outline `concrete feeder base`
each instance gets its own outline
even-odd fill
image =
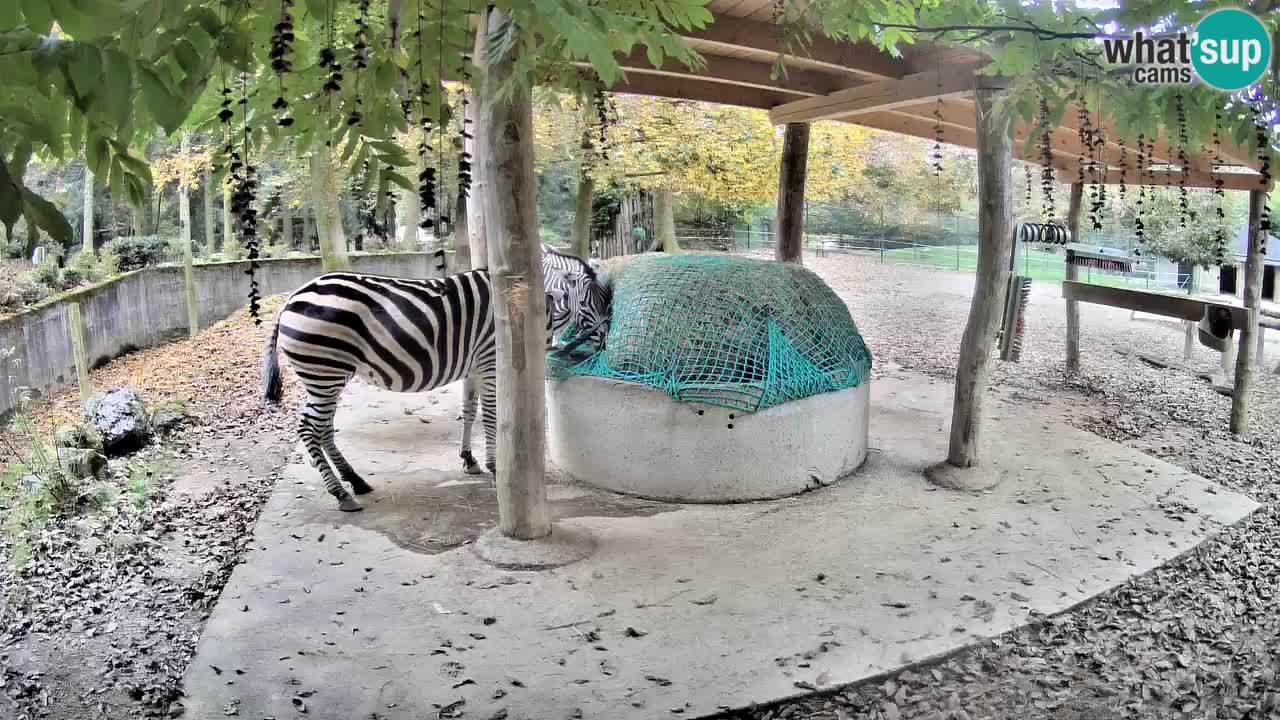
[[[577,376],[561,381],[549,381],[548,426],[549,456],[572,479],[595,487],[656,500],[705,503],[739,502],[784,497],[832,483],[856,470],[865,460],[868,446],[869,380],[857,387],[814,396],[746,414],[711,405],[678,402],[646,385],[586,376]]]

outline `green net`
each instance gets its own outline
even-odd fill
[[[870,372],[872,359],[845,304],[818,276],[800,266],[738,257],[682,254],[636,256],[608,273],[613,292],[613,317],[605,348],[584,360],[567,361],[552,354],[548,363],[548,376],[557,379],[586,375],[643,383],[665,392],[678,401],[705,403],[746,412],[762,410],[784,402],[860,385]]]

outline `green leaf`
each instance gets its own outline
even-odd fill
[[[106,67],[106,102],[112,119],[117,126],[125,124],[129,119],[133,110],[134,86],[133,62],[124,54],[115,50],[109,50],[105,53]]]
[[[407,191],[411,192],[415,192],[416,190],[413,184],[399,172],[395,172],[389,169],[383,174],[385,179]]]
[[[12,228],[22,214],[23,206],[21,191],[20,187],[10,177],[6,163],[0,157],[0,221],[5,227],[7,239],[12,233]]]
[[[72,243],[73,232],[71,227],[60,211],[49,201],[24,188],[22,192],[25,205],[27,219],[46,233],[57,242],[66,248]]]
[[[172,50],[180,66],[185,73],[189,75],[198,71],[201,66],[201,58],[195,46],[187,39],[183,38],[173,45]]]
[[[28,27],[40,34],[46,34],[52,29],[53,21],[53,12],[49,2],[45,0],[22,0],[21,5]]]
[[[83,97],[94,95],[102,86],[102,59],[99,49],[89,44],[75,43],[68,68],[69,75],[74,83],[77,94]]]
[[[180,99],[174,96],[163,82],[151,68],[139,66],[139,81],[150,112],[165,131],[170,134],[178,129],[185,117]]]

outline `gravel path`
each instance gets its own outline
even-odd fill
[[[836,693],[740,714],[745,718],[837,718],[959,720],[990,718],[1097,720],[1116,718],[1280,718],[1280,610],[1275,605],[1280,592],[1280,376],[1262,373],[1254,396],[1251,433],[1238,437],[1227,432],[1230,401],[1187,372],[1155,368],[1118,350],[1132,349],[1181,363],[1182,329],[1171,323],[1129,319],[1128,311],[1082,305],[1082,374],[1069,380],[1063,372],[1065,317],[1057,286],[1034,287],[1022,363],[995,363],[991,384],[999,391],[1063,408],[1078,426],[1163,459],[1253,497],[1265,507],[1190,554],[1071,611],[929,665]],[[805,260],[846,298],[880,366],[890,362],[942,377],[952,377],[974,276],[878,263],[873,259],[845,257]],[[1199,370],[1215,370],[1219,355],[1198,346],[1190,365]],[[1270,343],[1268,365],[1274,368],[1278,347]]]

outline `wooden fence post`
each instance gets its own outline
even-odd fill
[[[67,304],[67,319],[74,360],[81,403],[82,407],[89,399],[91,395],[91,389],[88,371],[88,361],[83,320],[80,302],[73,301]]]
[[[974,294],[959,353],[951,425],[950,443],[947,462],[954,467],[968,468],[979,464],[983,400],[989,379],[991,355],[1007,287],[1012,227],[1011,165],[1012,159],[1012,114],[1003,101],[1008,95],[1008,82],[1001,78],[980,75],[976,79],[975,100],[979,190],[979,243]]]
[[[787,123],[785,129],[779,176],[780,183],[777,198],[777,244],[775,250],[775,259],[785,262],[802,263],[804,222],[805,188],[810,127],[809,123]]]
[[[1079,304],[1073,300],[1066,300],[1066,372],[1078,374],[1080,366],[1080,358]],[[1067,219],[1067,224],[1071,242],[1079,242],[1079,232],[1084,188],[1082,183],[1072,183]],[[1078,269],[1075,265],[1065,262],[1064,254],[1065,278],[1069,281],[1076,281],[1078,277]]]
[[[1230,415],[1230,431],[1237,434],[1247,432],[1249,427],[1248,408],[1256,353],[1254,347],[1259,335],[1259,315],[1264,257],[1265,238],[1260,227],[1261,217],[1267,194],[1264,190],[1251,190],[1249,198],[1249,211],[1246,265],[1243,292],[1244,305],[1247,311],[1247,321],[1240,333]]]

